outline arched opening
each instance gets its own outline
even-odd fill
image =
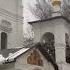
[[[1,34],[1,50],[4,49],[8,48],[7,47],[7,33],[3,32]]]
[[[55,48],[54,44],[55,42],[54,38],[54,34],[49,32],[47,32],[42,36],[41,41],[41,43],[43,47],[51,57],[55,62]]]
[[[34,49],[30,54],[27,59],[27,63],[30,64],[34,65],[43,66],[43,62],[40,55],[38,51]]]
[[[69,63],[70,63],[70,48],[69,41],[69,37],[68,33],[65,33],[65,37],[66,47],[66,62]]]

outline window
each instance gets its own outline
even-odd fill
[[[66,48],[66,62],[69,63],[70,63],[70,49],[69,40],[69,36],[67,32],[65,35],[65,36]]]
[[[27,61],[27,63],[30,64],[36,65],[43,66],[43,62],[37,50],[33,50],[33,52],[30,52],[32,53],[28,56]]]
[[[1,49],[7,49],[7,33],[3,32],[1,34]]]

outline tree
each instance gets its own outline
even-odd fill
[[[70,0],[63,0],[62,12],[62,13],[65,17],[70,18],[70,3],[69,5],[70,1]]]
[[[47,0],[36,0],[36,3],[33,8],[30,4],[29,6],[30,10],[35,17],[42,20],[45,19],[46,19],[51,16],[52,10],[52,8],[50,4],[48,4],[50,3],[45,1]]]
[[[24,34],[24,40],[23,44],[24,46],[28,46],[31,47],[29,45],[33,44],[34,36],[34,34],[32,26],[26,22],[25,21],[23,26]]]

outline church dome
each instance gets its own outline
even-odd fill
[[[52,5],[54,6],[62,4],[61,3],[61,1],[59,0],[52,0]]]

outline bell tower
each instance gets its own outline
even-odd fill
[[[51,0],[52,8],[53,8],[53,12],[52,16],[60,16],[61,14],[61,6],[62,0]]]

